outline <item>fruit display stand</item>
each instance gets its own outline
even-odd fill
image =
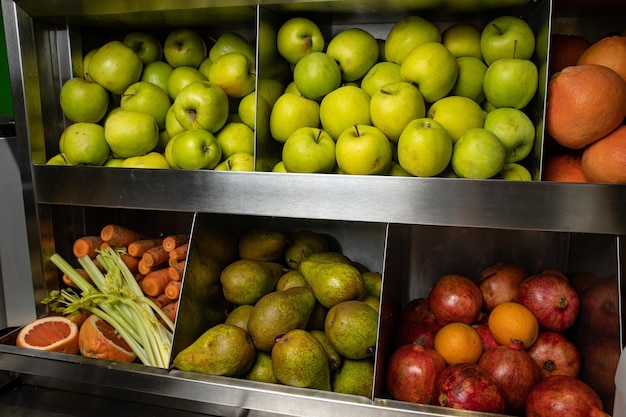
[[[431,7],[416,1],[414,6],[382,1],[231,1],[227,6],[210,0],[186,2],[183,9],[174,9],[166,2],[110,2],[99,4],[78,0],[51,2],[1,0],[13,87],[18,145],[15,156],[22,175],[35,299],[20,300],[40,317],[47,312],[41,302],[47,292],[59,286],[59,278],[47,259],[54,252],[67,253],[73,239],[113,219],[141,228],[151,226],[161,234],[175,226],[190,227],[196,237],[224,225],[240,231],[242,226],[263,225],[290,231],[307,228],[330,234],[349,255],[384,274],[374,390],[369,398],[169,370],[26,350],[11,345],[16,331],[5,330],[0,347],[0,370],[25,385],[46,388],[63,386],[74,392],[160,405],[183,411],[216,415],[414,415],[473,415],[469,413],[390,400],[383,376],[399,308],[412,298],[425,295],[436,278],[451,272],[476,276],[481,269],[505,258],[536,272],[549,267],[571,272],[593,269],[599,276],[623,276],[623,237],[626,233],[626,196],[622,186],[602,184],[564,184],[547,182],[306,174],[130,169],[49,166],[44,162],[58,150],[58,138],[65,123],[57,102],[61,86],[82,59],[82,52],[119,35],[120,27],[161,31],[177,27],[200,27],[221,32],[234,29],[252,39],[257,35],[258,22],[302,14],[316,19],[328,34],[349,26],[361,26],[382,37],[401,16],[420,13],[443,25],[463,19],[481,24],[498,15],[511,14],[526,16],[538,34],[543,30],[545,51],[549,29],[601,32],[600,21],[617,28],[616,17],[626,12],[620,2],[607,2],[601,13],[593,13],[595,26],[580,25],[582,13],[590,13],[583,2],[511,2],[510,6],[462,10],[446,4]],[[207,323],[196,323],[192,330],[181,325],[191,321],[181,306],[173,349],[179,352]],[[536,179],[540,177],[543,144],[540,136],[529,164]],[[539,95],[532,116],[539,126],[543,117],[543,105]]]

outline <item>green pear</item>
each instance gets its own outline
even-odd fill
[[[220,274],[220,279],[224,296],[228,301],[236,305],[243,305],[247,304],[254,305],[261,297],[274,290],[277,281],[283,273],[283,266],[275,262],[268,262],[240,259],[228,265]]]
[[[277,338],[293,329],[304,329],[307,325],[316,300],[314,295],[309,287],[294,287],[286,290],[270,292],[258,301],[251,312],[248,321],[248,330],[257,349],[268,352],[272,350]]]
[[[279,383],[274,374],[271,356],[268,352],[257,351],[256,359],[252,367],[243,377],[244,379],[261,382],[272,383]]]
[[[305,279],[299,271],[295,270],[289,270],[284,274],[280,277],[276,285],[276,290],[279,291],[285,290],[289,288],[296,287],[304,287],[308,286]]]
[[[272,349],[271,356],[274,373],[278,381],[285,385],[331,391],[330,376],[330,368],[327,354],[318,340],[305,330],[299,329],[294,329],[281,337]]]
[[[343,359],[339,353],[337,353],[330,343],[324,331],[320,330],[309,330],[309,333],[318,340],[324,349],[328,357],[331,372],[337,371],[341,365]]]
[[[233,376],[240,376],[246,373],[252,366],[255,360],[256,351],[248,332],[236,326],[227,324],[218,324],[203,333],[196,341],[176,355],[172,365],[181,370],[204,373],[212,375]]]
[[[360,299],[365,293],[365,285],[361,272],[356,268],[350,264],[344,262],[340,262],[335,259],[328,259],[327,262],[323,259],[318,261],[309,257],[300,262],[298,269],[305,279],[307,283],[313,291],[318,301],[328,309],[343,301]]]
[[[334,251],[326,251],[314,253],[304,259],[302,259],[310,262],[331,263],[335,262],[338,263],[342,263],[350,265],[355,266],[349,258],[345,255],[341,253]]]
[[[228,314],[226,318],[225,323],[237,326],[247,331],[247,324],[249,317],[250,313],[254,307],[253,305],[240,305],[235,308]]]
[[[380,299],[371,295],[366,294],[364,298],[360,300],[369,305],[375,310],[378,312],[380,311]]]
[[[324,326],[326,315],[329,309],[327,308],[317,301],[316,302],[308,322],[306,329],[309,330],[324,330]]]
[[[380,298],[381,294],[382,286],[382,274],[378,272],[366,272],[362,273],[365,285],[366,295],[370,295],[374,297]]]
[[[331,377],[333,391],[339,393],[358,395],[368,397],[372,396],[374,373],[374,361],[368,358],[359,360],[348,359],[344,359],[341,366]]]
[[[306,230],[302,230],[294,233],[290,238],[290,242],[285,249],[284,257],[287,265],[290,269],[297,269],[298,264],[302,259],[307,257],[316,252],[326,252],[329,248],[329,243],[326,237],[322,234],[317,232]]]
[[[255,228],[246,232],[239,240],[239,255],[241,259],[246,259],[260,261],[278,262],[282,259],[284,249],[287,244],[287,237],[283,232],[261,228]]]
[[[378,313],[370,305],[358,300],[351,300],[337,304],[329,310],[326,317],[324,330],[328,339],[335,350],[344,357],[350,359],[363,359],[374,356],[377,340]]]

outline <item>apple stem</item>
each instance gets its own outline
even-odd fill
[[[360,134],[358,129],[358,125],[356,124],[354,124],[354,126],[357,138],[358,137],[360,137]]]
[[[320,128],[318,131],[317,137],[316,135],[315,142],[318,143],[319,143],[321,136],[323,132]]]
[[[516,38],[514,41],[513,56],[514,59],[516,57],[516,53],[518,41]]]

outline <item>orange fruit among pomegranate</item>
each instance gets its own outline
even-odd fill
[[[626,37],[617,35],[603,38],[595,42],[584,51],[580,56],[577,62],[578,65],[593,64],[602,65],[610,68],[617,72],[626,82]]]
[[[136,355],[127,343],[116,331],[110,324],[93,314],[84,322],[80,329],[78,340],[81,354],[85,357],[101,359],[120,362],[131,362],[135,360]]]
[[[548,84],[546,115],[546,132],[557,142],[564,147],[572,149],[581,149],[608,134],[619,126],[626,116],[626,82],[620,75],[610,68],[599,65],[578,65],[568,67],[551,77]]]
[[[626,182],[626,125],[621,125],[611,133],[592,144],[584,150],[582,157],[582,169],[585,175],[591,182],[614,183],[622,184]]]
[[[572,34],[553,34],[551,37],[550,53],[549,74],[551,75],[569,66],[576,65],[579,57],[592,43],[583,36]]]
[[[28,348],[61,353],[77,354],[79,351],[79,330],[77,325],[67,318],[62,316],[50,316],[37,319],[23,327],[19,332],[16,341],[18,347]]]
[[[477,363],[483,351],[483,345],[481,337],[473,327],[465,323],[455,322],[444,326],[436,333],[434,341],[434,349],[443,357],[447,364],[452,365],[462,363]]]
[[[549,157],[545,160],[543,174],[543,180],[547,181],[566,182],[588,182],[582,170],[582,161],[580,155],[570,154],[561,154]]]
[[[539,325],[537,319],[529,309],[519,303],[513,302],[505,302],[495,307],[490,314],[488,320],[488,325],[489,329],[496,341],[502,345],[509,345],[512,343],[519,343],[526,349],[531,346],[536,341],[539,331]]]

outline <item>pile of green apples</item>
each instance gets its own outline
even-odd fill
[[[269,107],[269,133],[274,140],[282,143],[282,159],[272,170],[305,173],[337,173],[363,175],[398,175],[428,177],[434,176],[531,180],[531,175],[522,162],[534,148],[536,128],[525,111],[538,90],[539,71],[532,59],[535,52],[535,34],[525,19],[507,15],[495,18],[482,28],[466,23],[456,23],[442,30],[433,23],[419,16],[405,16],[391,27],[385,39],[378,39],[362,28],[354,27],[341,30],[328,40],[316,22],[304,17],[294,17],[281,24],[276,33],[276,60],[286,60],[291,71],[285,89],[270,101],[259,105]],[[278,72],[271,67],[267,72],[260,66],[259,79]]]

